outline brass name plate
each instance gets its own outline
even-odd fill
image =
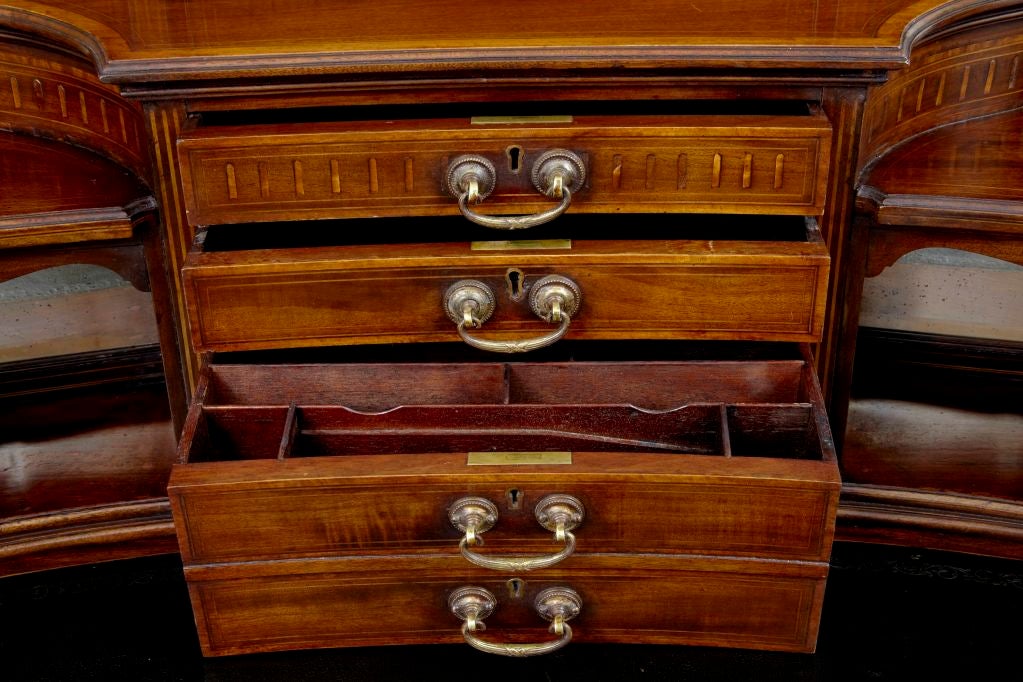
[[[538,115],[536,116],[477,116],[471,117],[470,121],[471,125],[502,125],[525,124],[564,123],[573,123],[573,117],[569,115]]]
[[[470,247],[472,251],[494,251],[517,250],[572,250],[572,239],[547,239],[545,240],[521,240],[477,241],[471,242]]]
[[[572,452],[564,451],[551,452],[506,451],[502,452],[468,452],[467,465],[472,466],[480,466],[551,465],[572,465]]]

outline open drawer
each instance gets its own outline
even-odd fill
[[[248,353],[222,356],[205,364],[181,443],[181,461],[172,472],[169,493],[204,650],[208,655],[300,647],[457,641],[458,626],[444,603],[463,585],[483,585],[510,607],[508,642],[537,637],[522,603],[508,603],[508,590],[566,584],[590,605],[578,618],[579,641],[676,642],[807,651],[814,646],[840,486],[828,423],[807,351],[788,344],[575,343],[562,344],[521,361],[501,361],[452,345],[416,347],[429,361],[394,362],[408,347],[342,349],[345,361],[292,364]],[[388,638],[368,627],[353,612],[372,602],[396,613]],[[653,593],[688,607],[642,616],[629,606],[647,602]],[[642,361],[614,360],[625,355],[646,358]]]
[[[539,234],[551,238],[495,242],[492,231],[482,236],[449,219],[323,223],[313,236],[289,226],[212,227],[200,249],[191,254],[183,270],[192,338],[196,348],[218,351],[382,343],[435,342],[458,340],[460,313],[448,297],[458,283],[473,282],[489,289],[490,313],[472,312],[479,329],[467,329],[473,338],[507,343],[554,333],[561,326],[536,307],[538,283],[546,277],[568,278],[576,289],[576,305],[560,334],[569,339],[731,339],[818,342],[824,322],[829,256],[815,220],[796,217],[672,216],[566,216]]]
[[[531,213],[550,209],[552,204],[537,187],[532,170],[550,150],[568,150],[582,164],[569,212],[695,212],[818,215],[822,212],[829,165],[831,125],[820,109],[804,103],[763,105],[763,115],[723,105],[675,102],[661,104],[653,114],[600,114],[601,106],[567,105],[592,115],[546,116],[502,116],[340,121],[302,120],[262,121],[248,125],[218,125],[214,115],[185,131],[177,146],[188,221],[195,226],[279,220],[458,214],[458,202],[448,183],[453,159],[470,154],[490,166],[493,182],[478,210],[482,214]],[[382,119],[394,113],[368,111],[361,115]]]

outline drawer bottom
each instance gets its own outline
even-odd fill
[[[412,557],[284,562],[187,568],[203,653],[210,656],[308,648],[405,644],[461,643],[461,621],[448,609],[448,597],[461,586],[483,587],[496,597],[497,605],[480,637],[488,641],[518,643],[556,639],[534,608],[535,595],[549,587],[570,587],[582,597],[581,613],[571,621],[574,643],[601,642],[683,644],[810,652],[814,649],[827,569],[827,564],[718,559],[607,555],[574,557],[567,568],[513,576],[465,567],[465,561],[454,557]]]

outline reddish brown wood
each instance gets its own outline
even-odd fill
[[[536,594],[545,587],[569,585],[578,591],[584,603],[580,615],[570,622],[574,642],[634,642],[723,646],[794,651],[813,651],[827,564],[653,557],[641,568],[628,558],[609,556],[578,557],[574,567],[551,569],[541,576],[525,576],[519,598],[511,597],[507,578],[481,569],[466,568],[461,557],[388,558],[255,564],[258,577],[243,577],[227,566],[187,571],[204,654],[214,655],[313,647],[461,642],[460,621],[447,609],[447,596],[458,587],[478,584],[497,595],[498,606],[481,637],[493,642],[549,641],[548,624],[537,616],[532,606]],[[380,613],[391,614],[382,624]]]
[[[569,123],[479,124],[465,119],[199,128],[185,134],[178,147],[189,222],[198,225],[255,221],[372,216],[458,215],[457,200],[445,189],[448,160],[462,154],[476,154],[492,160],[497,170],[497,187],[478,209],[485,213],[534,213],[552,206],[533,186],[529,173],[535,159],[546,150],[566,147],[582,156],[587,168],[586,186],[574,194],[570,212],[660,212],[664,211],[811,214],[822,211],[831,129],[821,113],[804,116],[577,116]],[[512,167],[506,149],[520,148],[519,166]],[[745,155],[750,154],[750,170],[744,171]],[[712,177],[713,167],[721,167],[720,178]],[[686,161],[681,172],[678,166],[683,155]]]

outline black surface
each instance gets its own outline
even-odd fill
[[[273,680],[361,681],[366,680],[765,680],[979,680],[1014,679],[1019,672],[1023,594],[1023,564],[976,557],[892,548],[840,544],[836,546],[817,654],[809,655],[688,647],[572,644],[562,652],[536,659],[503,659],[481,654],[463,646],[368,648],[268,654],[204,660],[200,654],[178,556],[155,557],[0,579],[0,677],[5,680],[192,680],[254,682]]]

